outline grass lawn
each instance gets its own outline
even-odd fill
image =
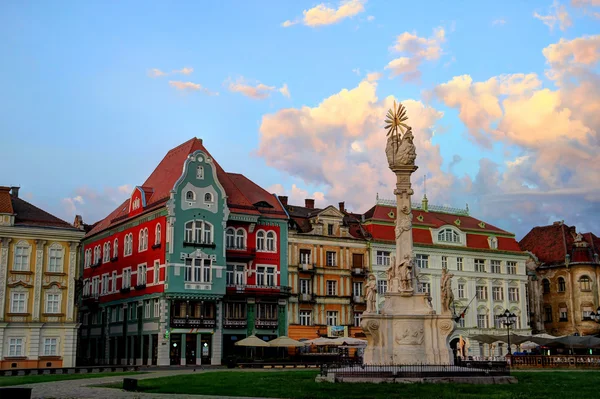
[[[0,387],[36,383],[68,380],[83,379],[96,378],[142,374],[147,374],[142,372],[104,372],[106,373],[72,374],[37,375],[21,376],[4,376],[0,377]]]
[[[514,372],[513,375],[519,379],[519,384],[491,385],[449,384],[389,384],[315,383],[316,371],[287,371],[267,372],[229,371],[227,372],[211,372],[141,380],[138,383],[140,391],[151,393],[196,394],[234,396],[250,396],[299,399],[314,398],[330,399],[337,398],[459,398],[525,398],[529,399],[540,398],[576,398],[580,399],[600,397],[600,373],[595,371],[585,372]],[[114,388],[122,388],[122,383],[108,385]]]

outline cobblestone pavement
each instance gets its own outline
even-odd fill
[[[112,399],[156,398],[199,399],[233,399],[233,397],[216,396],[208,395],[184,395],[162,394],[128,392],[111,388],[103,388],[90,386],[123,381],[122,380],[128,376],[114,376],[110,377],[60,381],[20,385],[19,387],[32,387],[32,398],[57,399],[101,399],[109,398]],[[180,370],[162,371],[154,371],[147,374],[133,375],[130,378],[143,379],[147,379],[170,376],[205,372],[218,371],[218,369],[199,371],[195,371],[192,369],[178,369]],[[235,397],[235,399],[245,399],[241,397]],[[262,399],[260,398],[244,398],[247,399]]]

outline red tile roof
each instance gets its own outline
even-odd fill
[[[144,212],[158,208],[165,205],[176,182],[182,174],[184,163],[188,156],[197,150],[201,150],[213,159],[217,176],[227,195],[227,203],[231,212],[235,212],[260,216],[261,213],[245,195],[250,195],[265,201],[268,196],[267,202],[274,206],[274,210],[284,212],[276,200],[261,188],[242,175],[226,173],[203,145],[202,140],[197,138],[193,138],[170,150],[141,187],[145,193],[147,206]],[[116,224],[128,219],[129,198],[104,219],[97,223],[94,227],[85,237],[94,235]],[[281,215],[269,214],[269,217],[280,217]]]
[[[77,230],[73,225],[41,209],[22,199],[9,194],[7,200],[5,187],[0,187],[0,208],[10,212],[1,212],[15,214],[14,225],[18,226],[37,227],[44,228],[48,227],[53,228],[57,228],[73,230]]]
[[[9,214],[13,215],[14,211],[12,205],[10,190],[10,187],[0,186],[0,213]]]
[[[257,211],[261,214],[266,217],[283,219],[287,219],[287,215],[275,195],[269,193],[242,174],[234,173],[227,173],[228,176],[233,183],[244,196],[245,199],[254,207],[253,211]],[[261,202],[265,202],[273,208],[260,206]],[[231,204],[233,208],[237,205]]]

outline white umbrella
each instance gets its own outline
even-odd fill
[[[302,347],[308,345],[304,342],[301,342],[290,338],[286,336],[281,336],[271,341],[269,341],[268,346],[273,347]]]
[[[307,341],[305,341],[307,344],[319,346],[338,346],[343,344],[343,342],[342,338],[338,338],[334,339],[320,337]]]
[[[353,346],[367,346],[367,341],[361,339],[349,337],[344,337],[346,338],[338,338],[342,340],[344,345]]]
[[[269,343],[266,342],[262,340],[254,335],[252,335],[248,336],[248,337],[234,343],[237,346],[258,347],[270,347]]]

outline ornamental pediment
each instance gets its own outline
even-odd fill
[[[502,285],[503,281],[499,279],[493,279],[492,282],[493,285]]]
[[[338,209],[333,206],[330,205],[322,211],[318,213],[319,218],[320,217],[327,217],[336,218],[340,219],[344,217],[344,214],[338,210]]]

